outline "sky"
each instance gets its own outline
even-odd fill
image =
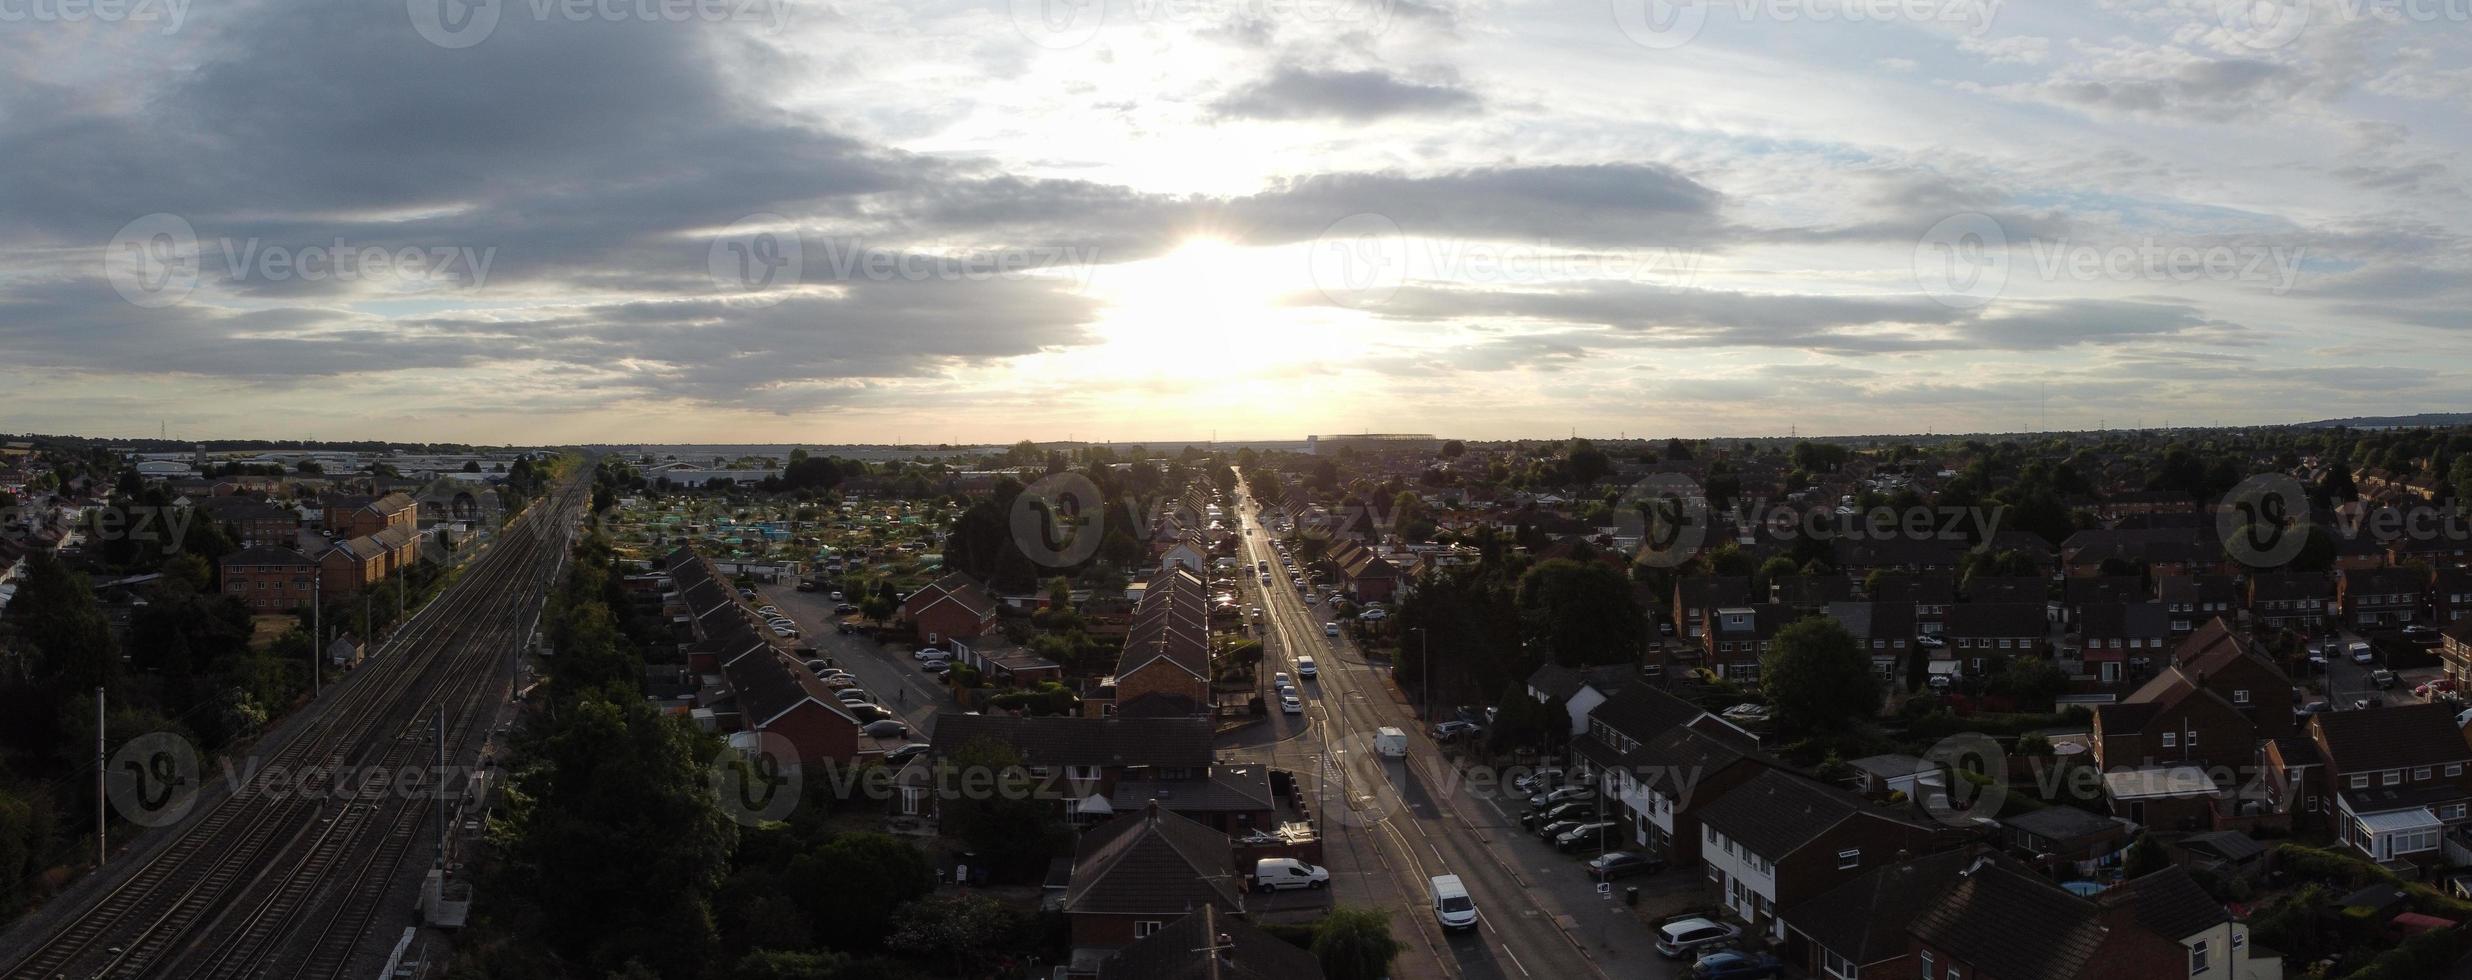
[[[2472,408],[2471,0],[1684,0],[926,0],[384,0],[370,3],[0,0],[0,431],[198,438],[372,438],[482,442],[1007,442],[1019,439],[1266,439],[1351,431],[1429,432],[1466,438],[1893,433],[2258,423]]]

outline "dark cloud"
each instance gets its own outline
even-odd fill
[[[1335,70],[1283,65],[1266,77],[1240,88],[1212,104],[1219,117],[1267,120],[1335,119],[1363,123],[1391,116],[1418,114],[1465,114],[1481,106],[1479,97],[1459,86],[1454,74],[1443,72],[1433,81],[1408,81],[1381,69]]]

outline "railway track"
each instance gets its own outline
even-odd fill
[[[256,748],[241,771],[249,777],[166,831],[174,835],[34,938],[13,937],[22,948],[0,978],[146,977],[181,968],[196,976],[260,976],[301,919],[299,912],[345,867],[353,885],[319,917],[325,923],[297,975],[332,976],[341,970],[416,834],[420,811],[435,804],[426,796],[391,809],[329,800],[335,774],[375,765],[387,773],[410,770],[421,760],[417,729],[441,710],[456,721],[448,749],[458,754],[474,735],[480,714],[472,703],[500,673],[487,668],[521,640],[513,625],[542,595],[589,485],[580,476],[517,518],[454,584],[275,746]],[[389,834],[381,847],[364,854],[359,846],[382,813]]]

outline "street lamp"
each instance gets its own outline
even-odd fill
[[[1431,685],[1429,635],[1427,629],[1421,626],[1410,628],[1412,632],[1418,633],[1420,641],[1420,678],[1423,691],[1420,703],[1420,719],[1431,721],[1430,691]]]

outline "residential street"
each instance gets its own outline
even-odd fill
[[[1306,605],[1281,572],[1265,590],[1249,572],[1242,580],[1266,614],[1264,671],[1294,674],[1297,655],[1313,655],[1320,676],[1299,681],[1308,708],[1302,717],[1273,712],[1270,726],[1277,739],[1233,753],[1297,770],[1325,800],[1322,819],[1338,902],[1392,906],[1395,933],[1412,947],[1397,965],[1397,976],[1498,977],[1675,976],[1683,966],[1656,956],[1650,930],[1618,902],[1598,895],[1579,857],[1561,854],[1518,828],[1519,804],[1479,795],[1477,782],[1463,779],[1387,682],[1387,666],[1368,663],[1344,639],[1323,636],[1323,607]],[[1444,935],[1431,915],[1428,880],[1440,874],[1458,874],[1480,910],[1480,926],[1472,932]],[[1250,498],[1241,496],[1239,510],[1251,532],[1243,538],[1245,562],[1280,560]],[[1386,725],[1409,731],[1410,756],[1405,760],[1383,760],[1373,749],[1373,732]],[[1678,878],[1628,879],[1644,889],[1684,886]]]

